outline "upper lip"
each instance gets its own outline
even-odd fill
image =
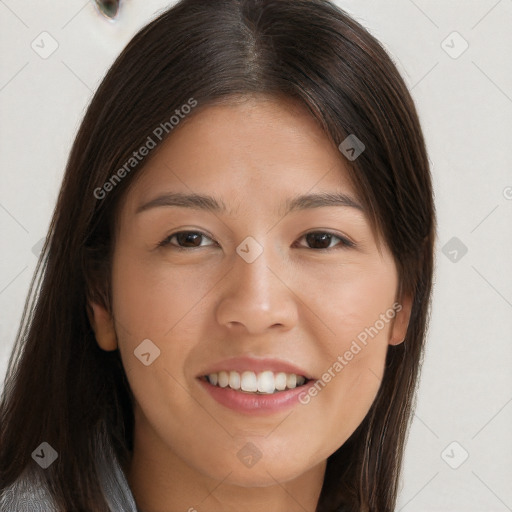
[[[302,376],[309,380],[312,377],[305,370],[284,360],[273,358],[257,358],[245,356],[240,356],[223,360],[211,365],[197,377],[202,377],[213,373],[217,373],[221,371],[238,371],[236,372],[252,371],[256,373],[268,370],[275,373],[280,372]]]

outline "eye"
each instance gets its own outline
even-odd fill
[[[304,247],[307,248],[321,250],[339,249],[350,247],[355,247],[354,243],[345,237],[328,232],[317,231],[305,234],[299,240],[306,238],[307,245],[311,245],[314,247]],[[202,240],[206,239],[215,242],[212,238],[201,232],[197,231],[180,231],[170,235],[159,243],[158,247],[172,246],[178,250],[184,250],[213,245],[214,244],[201,244]],[[333,243],[337,240],[342,243]]]
[[[177,250],[185,250],[190,248],[203,247],[206,245],[201,243],[201,239],[213,240],[207,236],[203,233],[198,231],[181,231],[170,235],[158,244],[159,247],[170,245],[174,246]],[[173,244],[173,238],[176,241]],[[206,244],[207,246],[212,244]]]
[[[319,231],[306,233],[301,239],[305,238],[307,243],[314,246],[309,248],[321,250],[340,249],[348,247],[354,247],[355,245],[352,241],[340,235],[335,235],[334,233]],[[339,243],[332,245],[332,242],[338,240],[342,243]]]

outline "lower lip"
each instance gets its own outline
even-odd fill
[[[314,380],[296,388],[271,394],[256,394],[243,392],[234,390],[228,387],[222,388],[211,384],[203,379],[199,379],[199,381],[206,391],[220,404],[228,408],[241,413],[254,414],[268,414],[284,410],[290,408],[295,405],[300,404],[299,395],[307,393],[310,387],[314,384]]]

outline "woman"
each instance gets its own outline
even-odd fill
[[[427,326],[432,281],[435,216],[428,159],[416,109],[404,83],[384,48],[361,26],[327,0],[182,0],[139,31],[114,63],[93,98],[74,142],[54,215],[10,364],[0,409],[0,476],[3,510],[26,510],[163,511],[393,511],[396,501],[404,444],[411,414]]]

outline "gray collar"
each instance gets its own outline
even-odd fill
[[[31,461],[19,479],[5,489],[0,496],[0,511],[33,512],[59,512],[56,505],[38,471],[31,465],[35,462]],[[124,473],[118,461],[110,444],[104,441],[100,443],[103,448],[98,450],[97,466],[98,473],[105,498],[112,512],[140,512],[138,509]]]

